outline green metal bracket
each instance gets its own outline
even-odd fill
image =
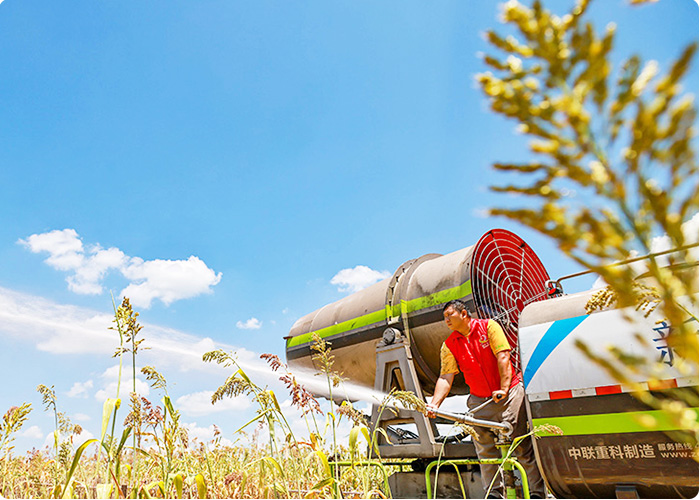
[[[456,467],[460,465],[487,464],[502,465],[504,472],[511,473],[515,467],[521,473],[524,499],[529,499],[530,495],[526,472],[522,466],[515,458],[501,458],[499,459],[463,459],[442,461],[438,460],[432,462],[427,466],[425,474],[427,498],[432,499],[432,494],[431,473],[433,468],[448,465],[452,465]],[[515,488],[513,487],[506,487],[506,498],[512,499],[517,498]],[[460,474],[458,473],[458,479],[463,491],[464,489]]]

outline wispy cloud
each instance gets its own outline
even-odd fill
[[[104,386],[94,394],[95,399],[101,402],[105,401],[109,398],[119,398],[123,401],[128,401],[134,386],[134,380],[131,375],[122,373],[120,382],[120,369],[119,365],[115,365],[103,371],[101,378]],[[150,393],[150,387],[148,383],[136,376],[136,391],[140,396],[147,397]]]
[[[251,330],[256,329],[260,329],[262,326],[262,322],[254,317],[252,317],[245,322],[239,321],[236,323],[236,327],[240,329]]]
[[[111,314],[100,313],[90,309],[56,303],[44,298],[18,292],[0,287],[0,339],[4,335],[33,344],[38,350],[56,354],[87,354],[112,355],[119,344],[118,334],[108,328],[113,326]],[[144,347],[150,347],[139,355],[146,362],[159,367],[174,366],[183,371],[197,369],[219,373],[220,367],[202,361],[202,356],[205,352],[220,348],[229,351],[236,351],[239,360],[255,359],[255,354],[245,349],[223,344],[215,344],[211,338],[203,338],[176,330],[142,322],[145,341]],[[83,389],[89,389],[88,382],[83,381],[71,389],[74,395],[81,395]]]
[[[342,269],[331,279],[330,283],[337,286],[339,291],[344,292],[356,292],[365,288],[392,275],[387,271],[377,271],[363,265],[359,265],[353,268]]]
[[[149,308],[154,300],[159,300],[168,305],[176,301],[212,292],[212,287],[221,281],[222,273],[216,273],[196,256],[191,256],[186,260],[164,260],[158,259],[146,261],[138,257],[130,257],[116,247],[105,249],[98,244],[84,245],[75,229],[63,229],[34,235],[17,241],[34,253],[49,253],[45,261],[51,268],[69,273],[66,279],[70,290],[79,294],[101,294],[104,290],[102,283],[108,273],[115,270],[131,282],[121,293],[121,296],[128,296],[135,307]]]
[[[112,319],[111,315],[69,305],[62,305],[43,298],[17,292],[0,287],[0,333],[31,342],[41,351],[56,353],[79,353],[112,354],[117,344],[114,332],[109,331]]]
[[[225,398],[212,404],[213,391],[201,391],[181,396],[176,400],[176,404],[179,410],[185,415],[194,417],[227,411],[239,412],[245,410],[251,406],[251,402],[245,396],[239,396],[231,398]]]
[[[75,398],[87,398],[89,390],[92,389],[94,384],[92,380],[89,380],[85,382],[78,382],[74,383],[70,390],[68,391],[67,396]]]
[[[44,433],[37,424],[29,427],[21,433],[22,436],[27,438],[34,439],[40,439],[44,437]]]

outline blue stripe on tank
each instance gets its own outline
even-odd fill
[[[562,320],[555,321],[547,330],[535,348],[523,374],[524,383],[526,388],[540,367],[555,348],[578,326],[589,316],[587,315],[577,317],[569,318]]]

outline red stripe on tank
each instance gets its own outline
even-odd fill
[[[550,399],[554,400],[555,399],[562,399],[571,398],[573,397],[572,390],[564,390],[560,391],[555,391],[549,392]]]
[[[600,395],[617,394],[622,392],[622,387],[619,385],[611,385],[609,386],[605,386],[597,387],[595,388],[596,394],[596,395]]]

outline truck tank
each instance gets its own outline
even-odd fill
[[[647,498],[695,497],[698,492],[697,448],[681,441],[677,433],[697,425],[697,420],[689,423],[675,422],[662,411],[645,405],[633,392],[647,389],[663,400],[687,397],[692,401],[690,411],[697,415],[698,379],[697,366],[689,367],[690,372],[681,369],[681,362],[666,341],[671,328],[656,312],[647,317],[633,308],[607,310],[587,315],[584,308],[595,291],[587,291],[525,306],[520,318],[520,348],[529,415],[534,426],[549,424],[559,427],[564,435],[548,435],[535,441],[537,458],[549,487],[556,497],[603,498]],[[622,384],[600,365],[590,360],[577,345],[581,341],[595,354],[610,359],[609,348],[613,346],[634,357],[644,366],[661,367],[651,376],[642,370],[631,378],[627,384]],[[697,323],[697,317],[688,319]]]
[[[314,369],[311,350],[312,338],[316,334],[331,344],[335,359],[334,368],[355,383],[371,388],[375,382],[375,349],[385,330],[391,327],[399,330],[410,339],[410,349],[422,388],[431,394],[440,371],[439,351],[442,343],[451,333],[443,322],[442,309],[445,303],[454,299],[466,300],[471,312],[479,317],[495,319],[501,323],[512,347],[517,345],[519,314],[526,305],[546,298],[545,282],[550,279],[539,258],[521,238],[507,230],[493,229],[482,236],[475,245],[445,255],[429,254],[403,263],[391,277],[310,313],[296,321],[287,338],[286,354],[289,366]],[[467,387],[461,377],[453,385],[453,394],[467,393]],[[512,350],[517,364],[518,349]]]

